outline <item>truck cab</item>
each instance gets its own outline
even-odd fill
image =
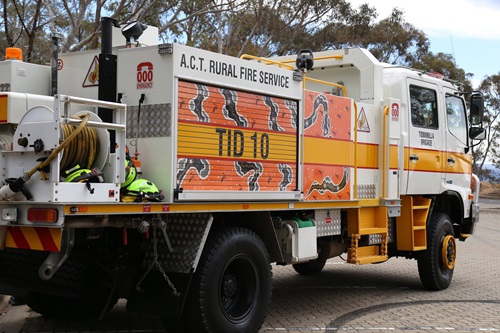
[[[382,63],[375,59],[371,53],[364,49],[354,48],[341,50],[332,50],[314,53],[314,67],[307,72],[307,77],[320,80],[336,82],[344,86],[348,97],[353,98],[357,104],[358,140],[375,135],[375,138],[383,133],[374,134],[380,120],[379,115],[371,115],[370,106],[381,108],[389,105],[390,129],[389,158],[391,162],[387,186],[390,192],[391,188],[397,187],[395,196],[407,196],[422,195],[441,199],[436,201],[446,206],[446,210],[459,225],[470,225],[469,220],[478,213],[477,203],[479,192],[477,177],[472,174],[472,156],[470,150],[474,140],[484,139],[485,131],[480,127],[470,127],[482,123],[478,120],[482,112],[482,97],[477,93],[468,94],[460,90],[460,83],[445,78],[442,74]],[[470,233],[470,227],[464,227],[462,234],[465,238]],[[307,83],[313,89],[318,89],[319,82]],[[468,119],[468,103],[475,116]],[[292,62],[292,57],[281,57],[279,61]],[[388,98],[393,99],[397,103],[388,103]],[[398,177],[391,184],[391,177]],[[465,97],[471,98],[467,104]],[[338,93],[333,88],[332,93]]]

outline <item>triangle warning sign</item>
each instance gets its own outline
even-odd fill
[[[82,87],[93,87],[98,86],[99,80],[99,61],[97,56],[95,56],[90,66],[86,76],[82,85]]]
[[[357,120],[357,127],[358,131],[363,132],[370,132],[370,129],[368,121],[363,107],[361,110]]]

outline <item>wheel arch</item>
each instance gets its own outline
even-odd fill
[[[240,332],[257,332],[263,324],[272,296],[272,271],[269,259],[269,254],[263,239],[246,225],[240,227],[238,223],[224,224],[223,218],[219,218],[213,224],[191,284],[180,324],[190,332],[223,333]],[[170,319],[164,323],[170,328]]]
[[[214,219],[211,232],[215,229],[233,226],[246,228],[253,231],[261,238],[265,245],[269,254],[270,260],[272,262],[283,262],[283,258],[279,244],[273,224],[272,218],[269,212],[262,211],[258,212],[236,212],[213,214]]]
[[[450,218],[454,226],[454,232],[456,237],[460,236],[460,227],[462,226],[464,219],[464,206],[462,198],[458,192],[454,191],[447,191],[436,197],[431,213],[434,212],[439,212],[447,214]]]

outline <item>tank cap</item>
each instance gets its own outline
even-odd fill
[[[8,47],[7,49],[6,47],[5,59],[8,60],[22,60],[22,51],[20,48]]]

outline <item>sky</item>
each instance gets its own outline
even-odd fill
[[[405,20],[424,32],[430,40],[430,48],[433,53],[443,52],[453,55],[458,66],[468,73],[473,73],[473,84],[477,85],[484,76],[500,73],[500,0],[404,0],[349,0],[352,6],[356,8],[365,3],[377,9],[379,20],[388,17],[395,6],[403,11]]]

